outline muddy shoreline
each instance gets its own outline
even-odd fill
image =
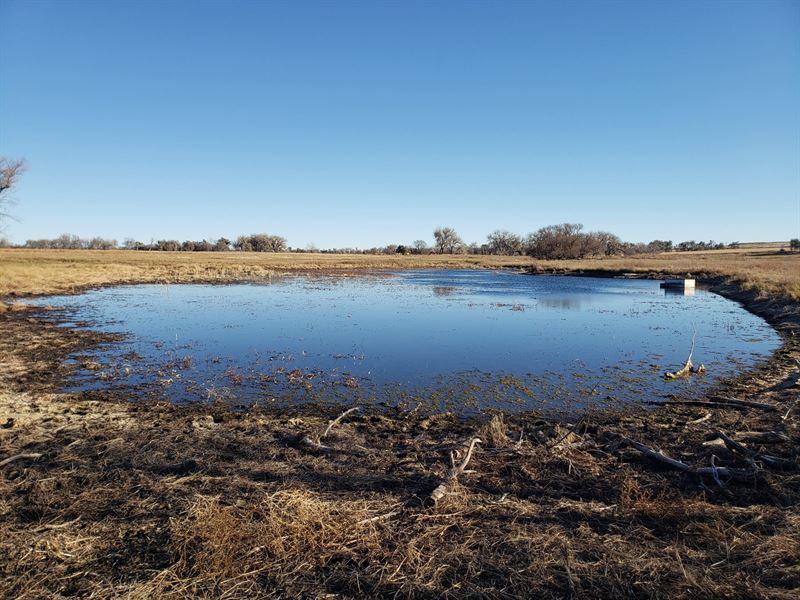
[[[721,279],[707,280],[713,291],[734,300],[775,327],[785,342],[768,363],[729,382],[702,406],[676,404],[614,412],[589,412],[564,422],[533,413],[467,419],[397,410],[349,415],[322,440],[320,436],[337,411],[306,408],[234,412],[222,405],[177,407],[165,402],[129,402],[117,393],[63,393],[62,386],[72,367],[62,362],[68,354],[114,340],[114,336],[59,326],[59,312],[20,307],[0,314],[0,460],[27,454],[0,467],[0,593],[5,597],[73,595],[103,597],[250,597],[254,595],[368,597],[583,597],[721,597],[790,598],[800,590],[800,513],[798,370],[800,310],[796,302],[764,297]],[[475,473],[460,476],[443,500],[432,506],[427,496],[447,477],[449,451],[458,453],[475,435],[482,439],[469,466]],[[637,443],[680,461],[692,471],[674,469],[635,448]],[[724,399],[768,405],[769,409],[726,405]],[[744,451],[720,442],[719,432],[740,444]],[[326,450],[302,443],[309,436]]]

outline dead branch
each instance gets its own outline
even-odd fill
[[[0,461],[0,468],[14,461],[21,459],[38,459],[43,455],[40,453],[20,453],[12,456]]]
[[[355,411],[359,411],[359,407],[355,406],[345,411],[336,418],[331,421],[323,433],[320,437],[320,439],[325,439],[328,435],[334,426],[340,422],[345,416]]]
[[[744,456],[749,460],[758,460],[769,466],[776,467],[790,467],[796,465],[792,461],[782,458],[757,452],[732,439],[722,431],[717,431],[716,436],[723,441],[726,447],[733,452],[738,453]]]
[[[697,476],[710,475],[718,481],[720,476],[732,479],[750,479],[758,472],[755,467],[747,470],[724,467],[717,467],[713,462],[711,467],[694,468],[678,460],[669,457],[662,453],[652,449],[642,444],[629,439],[623,436],[623,442],[637,450],[652,460],[665,465],[673,469]]]
[[[327,437],[334,426],[340,422],[345,416],[355,411],[359,410],[359,407],[352,407],[341,414],[330,422],[322,434],[318,437],[314,437],[310,434],[306,434],[300,438],[299,443],[315,451],[322,452],[332,452],[336,450],[335,448],[322,444],[321,441]]]
[[[721,402],[729,404],[751,408],[755,408],[767,411],[776,411],[779,409],[775,406],[767,403],[739,400],[723,396],[712,396],[711,398],[715,401]]]
[[[476,444],[483,442],[480,438],[474,437],[470,442],[465,456],[461,463],[456,466],[455,454],[451,450],[450,457],[451,467],[446,477],[433,491],[428,498],[435,504],[450,492],[452,487],[457,481],[459,475],[469,472],[466,469],[470,460]]]
[[[313,439],[308,435],[304,435],[300,440],[300,444],[309,448],[316,451],[325,452],[332,452],[335,448],[321,444],[320,442]]]

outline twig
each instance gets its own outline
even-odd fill
[[[720,488],[724,488],[725,486],[720,479],[719,474],[719,470],[716,465],[716,456],[712,454],[711,459],[711,473],[713,478],[717,484]]]
[[[0,468],[14,461],[21,459],[38,459],[43,455],[40,453],[20,453],[12,456],[0,461]]]
[[[687,582],[694,586],[697,585],[694,579],[688,573],[685,568],[682,560],[677,546],[675,546],[675,555],[677,559],[678,564]]]
[[[345,411],[329,423],[327,427],[318,439],[313,438],[310,434],[304,435],[299,441],[300,444],[319,452],[333,452],[337,449],[323,444],[320,442],[327,437],[334,426],[338,423],[347,415],[355,411],[359,410],[359,407],[354,407]]]
[[[326,452],[330,452],[334,451],[334,448],[322,444],[318,441],[313,440],[309,435],[304,435],[300,440],[300,444],[308,447],[314,450],[319,451]]]
[[[361,525],[389,518],[398,514],[398,511],[393,511],[388,513],[361,520],[356,524]]]
[[[800,403],[800,399],[796,400],[795,400],[794,404],[791,405],[786,412],[782,417],[782,421],[786,421],[794,408],[796,408],[799,403]]]
[[[67,527],[76,523],[81,520],[80,516],[70,521],[54,524],[46,524],[36,529],[37,532],[60,529]]]
[[[326,438],[330,432],[333,427],[338,423],[347,415],[360,409],[356,406],[345,411],[341,414],[335,419],[331,421],[320,438],[321,440]]]

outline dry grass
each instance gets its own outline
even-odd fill
[[[103,251],[79,251],[0,249],[0,297],[13,293],[23,295],[71,292],[87,287],[123,283],[157,283],[216,282],[263,280],[278,274],[300,271],[342,271],[376,269],[513,267],[530,265],[530,261],[522,257],[425,256],[384,256],[276,253],[191,253],[169,252]]]
[[[773,250],[760,248],[747,248],[738,250],[726,250],[702,252],[677,252],[626,258],[614,258],[578,261],[539,261],[538,267],[542,270],[573,272],[582,270],[593,271],[629,272],[643,274],[663,274],[690,275],[702,279],[726,279],[746,289],[754,290],[765,296],[782,297],[796,300],[800,299],[800,253],[777,252]]]
[[[800,299],[800,254],[780,253],[769,247],[749,247],[744,249],[574,261],[539,261],[524,257],[509,257],[457,255],[393,256],[267,253],[189,253],[118,251],[75,251],[0,249],[0,297],[10,295],[35,295],[73,292],[87,287],[124,283],[153,283],[220,282],[262,280],[280,273],[303,271],[440,268],[510,268],[533,269],[542,272],[655,273],[693,274],[710,278],[724,277],[764,293]]]

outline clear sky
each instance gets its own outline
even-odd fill
[[[800,235],[800,2],[796,1],[381,2],[35,1],[0,0],[0,155],[26,158],[30,166],[16,193],[15,221],[5,231],[13,241],[71,233],[83,236],[196,239],[260,232],[282,234],[293,247],[369,246],[428,239],[437,225],[452,225],[466,241],[481,241],[499,227],[522,233],[565,220],[615,232],[629,241],[707,239],[722,241],[784,240]]]

